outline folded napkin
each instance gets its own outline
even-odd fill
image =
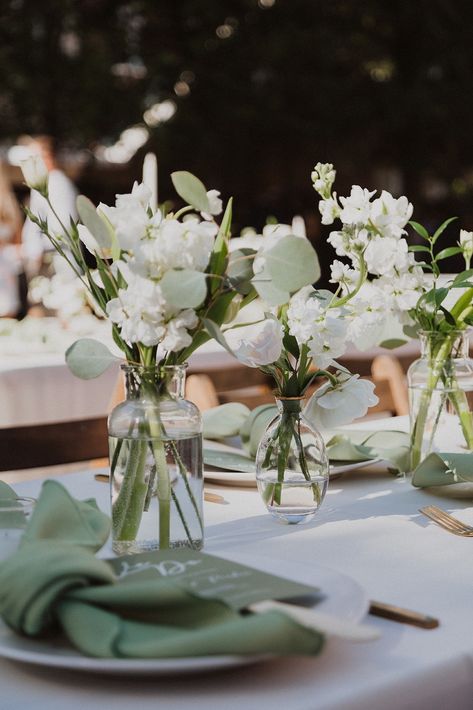
[[[218,560],[229,567],[215,586],[215,597],[205,596],[191,578],[187,586],[175,581],[176,566],[193,568],[203,558],[219,560],[193,551],[173,550],[106,561],[95,557],[94,552],[107,539],[109,520],[91,501],[76,502],[58,482],[46,481],[19,551],[0,564],[0,616],[16,632],[30,636],[48,635],[61,630],[75,647],[85,654],[100,657],[162,658],[228,654],[246,654],[315,655],[322,649],[324,638],[322,634],[299,625],[285,614],[278,611],[256,614],[240,613],[240,605],[228,598],[229,581],[252,573],[260,577],[250,585],[250,598],[260,586],[264,590],[260,576],[273,577],[226,561]],[[294,583],[278,579],[283,587]],[[246,597],[242,594],[241,605],[246,604]],[[153,573],[153,569],[165,570],[160,574]]]
[[[473,453],[445,453],[439,452],[429,454],[417,467],[414,472],[411,481],[413,485],[420,488],[424,487],[435,486],[450,485],[456,483],[473,482]]]

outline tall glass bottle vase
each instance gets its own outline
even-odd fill
[[[329,462],[322,437],[303,416],[302,409],[304,401],[302,397],[277,397],[278,414],[269,424],[259,444],[256,456],[256,476],[258,489],[268,511],[281,521],[290,524],[295,524],[311,520],[323,502],[329,479]]]
[[[473,451],[473,362],[469,356],[469,340],[467,331],[455,331],[445,334],[434,331],[425,331],[420,334],[421,344],[421,357],[410,366],[408,374],[411,444],[411,467],[413,471],[424,457],[434,451]]]
[[[203,548],[203,535],[202,424],[199,410],[184,398],[185,366],[169,366],[160,368],[124,365],[126,400],[118,405],[111,413],[108,424],[110,449],[112,526],[113,546],[114,552],[121,554],[179,547]]]

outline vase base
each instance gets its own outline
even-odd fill
[[[268,511],[279,523],[290,525],[303,524],[311,521],[316,515],[318,508],[307,511],[303,511],[295,509],[291,510],[291,509],[282,510],[279,508],[275,508],[267,507]]]
[[[205,541],[201,538],[190,541],[187,539],[171,541],[169,547],[161,548],[158,540],[113,541],[112,548],[114,554],[118,556],[153,552],[162,549],[186,549],[201,550]]]

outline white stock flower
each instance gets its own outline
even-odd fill
[[[330,283],[340,283],[348,287],[353,286],[356,284],[359,278],[359,272],[356,270],[338,260],[334,260],[330,267],[331,271],[331,276]]]
[[[30,188],[39,192],[43,195],[47,195],[48,191],[48,170],[41,156],[37,155],[33,155],[19,163],[26,183]]]
[[[194,310],[190,309],[181,310],[178,315],[170,320],[166,324],[166,333],[162,341],[161,345],[164,350],[172,352],[176,352],[188,346],[192,343],[192,338],[186,329],[196,327],[198,323],[198,318]]]
[[[323,225],[329,225],[333,223],[335,219],[340,216],[340,207],[337,201],[336,197],[336,193],[332,196],[322,200],[319,203],[319,210],[322,218],[321,220]]]
[[[394,237],[383,237],[377,235],[371,239],[366,248],[364,255],[368,270],[371,274],[378,275],[383,275],[394,274],[395,271],[402,272],[406,270],[411,264],[408,251],[408,245],[405,239],[398,239]]]
[[[371,206],[371,198],[376,191],[370,191],[357,185],[353,185],[349,197],[341,197],[342,208],[340,214],[340,218],[343,224],[365,224],[369,221]]]
[[[209,211],[210,215],[214,216],[218,215],[222,212],[223,206],[222,200],[219,198],[220,192],[216,190],[211,190],[207,192],[209,204]]]
[[[227,331],[226,335],[228,343],[232,349],[235,356],[239,361],[248,366],[254,368],[270,364],[278,360],[282,350],[283,330],[281,323],[276,318],[269,318],[264,321],[242,328]]]
[[[147,185],[135,183],[131,193],[116,195],[116,206],[112,207],[100,203],[97,209],[98,213],[102,212],[115,229],[118,242],[122,250],[133,251],[141,239],[146,236],[147,231],[158,226],[161,220],[161,215],[159,211],[150,219],[147,209],[151,194]]]
[[[316,291],[309,285],[303,288],[291,298],[287,312],[287,320],[290,334],[294,336],[299,343],[308,345],[310,353],[318,367],[323,368],[332,364],[333,360],[343,354],[346,348],[346,342],[347,324],[340,309],[327,309],[323,302],[313,295]]]
[[[317,162],[311,175],[314,189],[324,198],[326,198],[330,195],[331,189],[336,177],[336,172],[334,169],[333,164],[329,163],[323,163]]]
[[[405,232],[404,228],[411,217],[413,212],[413,206],[405,196],[396,199],[388,192],[383,190],[380,197],[374,200],[371,205],[370,214],[370,220],[375,229],[379,231],[383,236],[400,238]]]
[[[369,407],[378,403],[378,398],[374,393],[374,383],[359,379],[359,375],[355,375],[334,386],[329,381],[316,390],[304,409],[304,416],[318,428],[329,429],[341,426],[349,423],[355,419],[365,415]]]
[[[473,232],[471,231],[462,230],[460,230],[459,240],[460,246],[466,259],[470,259],[473,255]]]

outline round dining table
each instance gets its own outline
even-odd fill
[[[264,558],[275,574],[290,575],[295,566],[303,567],[314,585],[321,579],[321,570],[330,568],[350,593],[362,594],[366,610],[372,599],[406,608],[438,618],[438,628],[426,629],[369,615],[363,620],[381,632],[378,640],[358,644],[330,637],[319,656],[272,658],[224,669],[211,667],[200,673],[133,676],[92,672],[86,668],[76,671],[0,658],[0,710],[31,708],[38,710],[86,710],[123,709],[207,710],[211,708],[232,710],[402,710],[470,710],[473,705],[473,565],[468,564],[473,551],[473,539],[457,537],[421,515],[419,508],[433,503],[473,525],[472,487],[458,485],[422,490],[414,489],[408,476],[390,474],[384,463],[347,472],[331,481],[323,505],[311,523],[289,526],[276,522],[266,511],[255,486],[206,484],[206,489],[221,496],[221,502],[205,502],[205,552],[223,557]],[[59,476],[62,482],[76,498],[96,497],[98,504],[108,511],[109,499],[108,484],[97,481],[92,470]],[[15,488],[20,494],[38,496],[42,480],[14,482]],[[406,429],[406,418],[392,418],[375,423],[379,429]],[[357,427],[373,429],[373,420]]]

